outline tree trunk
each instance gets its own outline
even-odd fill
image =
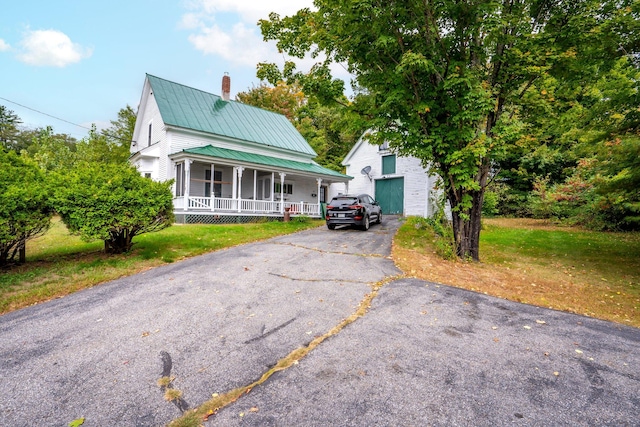
[[[478,185],[479,190],[472,190],[461,188],[456,190],[452,186],[447,189],[447,194],[452,210],[453,228],[457,254],[461,259],[471,259],[475,261],[480,261],[479,241],[481,228],[482,210],[485,191],[490,170],[490,163],[487,157],[483,158],[474,180]],[[467,203],[464,209],[462,205],[463,201],[470,199],[471,204]]]
[[[484,194],[484,190],[479,191],[473,191],[469,193],[472,199],[471,208],[467,210],[458,210],[454,198],[449,199],[451,204],[454,236],[456,248],[457,256],[463,259],[471,259],[475,261],[480,261],[479,242],[481,226],[482,207]]]
[[[118,230],[110,232],[110,238],[104,241],[105,243],[105,252],[111,254],[119,254],[129,252],[133,246],[132,239],[134,237],[134,233],[130,232],[127,228],[123,230]]]

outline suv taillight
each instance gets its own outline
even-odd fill
[[[359,205],[352,205],[348,207],[350,208],[348,209],[358,210],[363,209],[363,206]]]

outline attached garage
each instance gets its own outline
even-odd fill
[[[374,197],[379,203],[382,209],[383,214],[400,215],[404,214],[404,177],[395,177],[397,178],[379,179],[375,181],[375,193]]]

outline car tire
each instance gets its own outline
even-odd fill
[[[364,219],[363,226],[362,224],[362,229],[363,231],[367,231],[370,227],[370,219],[368,215],[366,215]]]
[[[330,230],[334,230],[336,226],[334,225],[336,224],[327,224],[328,229]]]
[[[377,224],[381,224],[382,222],[382,213],[380,212],[379,211],[376,222]]]

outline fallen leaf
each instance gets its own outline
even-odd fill
[[[242,413],[239,413],[239,417],[244,417],[245,413],[244,415],[244,412],[240,412]]]
[[[77,427],[83,424],[84,424],[85,418],[83,417],[72,421],[67,425],[70,427]]]
[[[146,337],[150,335],[150,333],[146,331],[142,333],[142,337]]]
[[[495,337],[496,338],[493,338],[494,343],[495,342],[499,342],[500,341],[499,338]]]
[[[249,411],[254,413],[259,411],[258,407],[251,407]]]
[[[525,329],[529,330],[530,328],[531,330],[531,327],[527,325],[525,325],[524,328]]]
[[[575,352],[579,354],[583,354],[583,351],[579,350],[580,349],[575,349]]]
[[[541,324],[546,324],[546,322],[542,320],[536,320],[536,323]]]
[[[559,372],[557,371],[556,370],[553,374],[556,376],[559,376]]]
[[[494,326],[491,328],[494,330],[498,329],[498,327]]]

